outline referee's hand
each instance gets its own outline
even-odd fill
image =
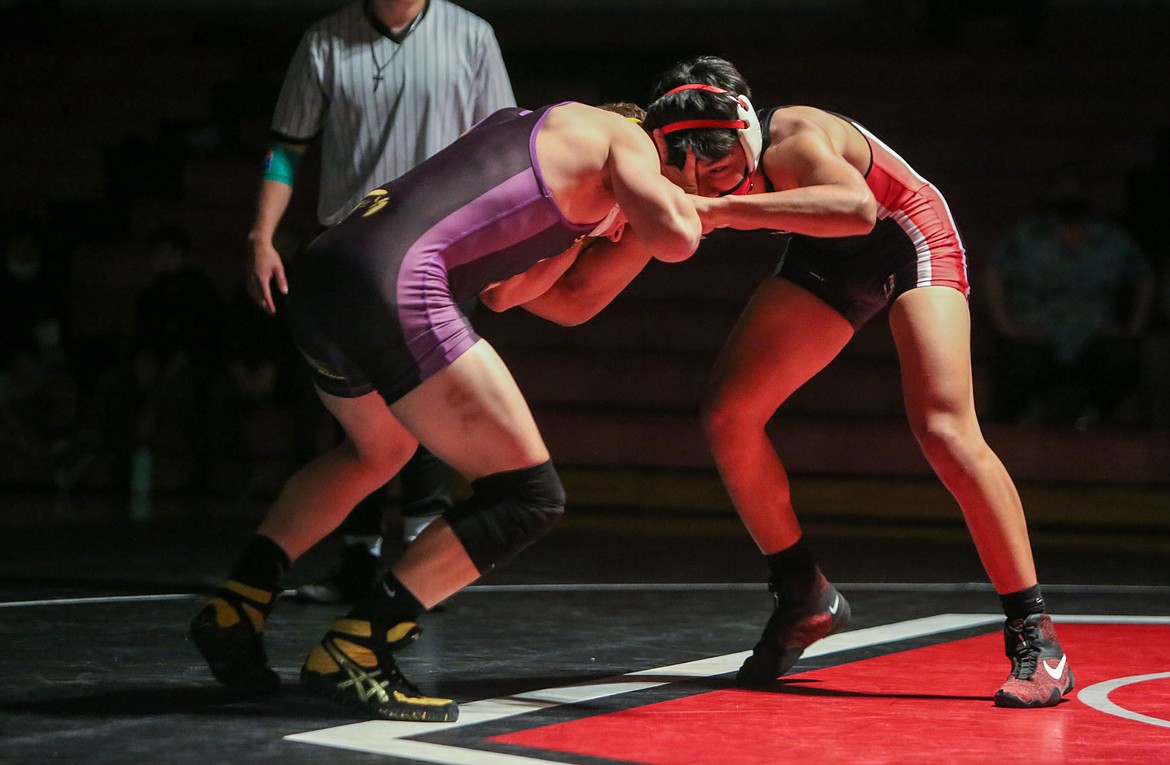
[[[273,280],[281,293],[287,295],[288,287],[281,256],[271,242],[253,242],[251,261],[246,278],[246,283],[249,294],[259,307],[270,314],[275,314],[276,308],[271,292]]]

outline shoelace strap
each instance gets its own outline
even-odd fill
[[[1013,675],[1021,679],[1029,679],[1036,672],[1040,651],[1038,644],[1041,639],[1039,627],[1036,623],[1030,624],[1021,620],[1018,627],[1014,622],[1008,625],[1008,630],[1015,639],[1011,655],[1013,662]]]

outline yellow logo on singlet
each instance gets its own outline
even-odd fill
[[[374,214],[383,208],[389,201],[389,192],[384,189],[374,189],[365,196],[355,207],[351,214],[361,211],[362,217],[368,217]]]
[[[331,369],[311,356],[298,346],[297,349],[312,369],[318,374],[328,379],[340,381],[345,381],[344,377]]]

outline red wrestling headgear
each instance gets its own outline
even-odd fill
[[[719,94],[724,94],[735,102],[737,119],[720,119],[702,118],[678,121],[663,125],[660,129],[664,135],[683,130],[717,128],[733,129],[737,131],[738,137],[748,163],[748,175],[754,172],[758,164],[762,149],[762,135],[759,120],[747,96],[736,94],[719,87],[700,83],[691,83],[676,87],[663,95],[669,95],[677,92],[689,90],[699,90]]]

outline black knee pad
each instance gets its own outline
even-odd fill
[[[510,561],[522,550],[544,535],[564,513],[565,493],[551,460],[541,464],[516,470],[492,474],[472,481],[473,496],[443,515],[481,574]]]

